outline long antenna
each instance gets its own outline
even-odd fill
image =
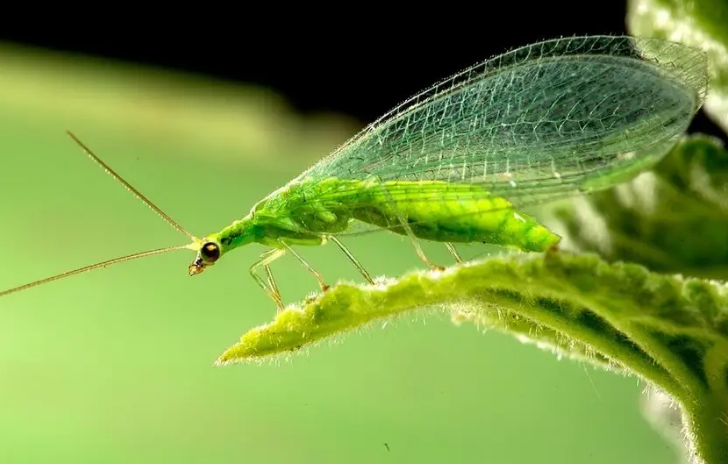
[[[68,135],[77,143],[88,156],[98,164],[109,174],[116,180],[124,186],[139,199],[154,211],[174,228],[186,235],[195,242],[198,239],[190,233],[147,198],[140,192],[126,181],[109,166],[97,156],[72,133],[67,131]]]
[[[73,134],[67,130],[68,135],[79,145],[86,154],[116,180],[128,189],[132,193],[161,217],[170,225],[190,238],[192,243],[188,244],[162,248],[140,252],[89,265],[76,269],[0,292],[0,297],[2,297],[16,292],[75,275],[119,263],[176,250],[183,249],[195,249],[196,245],[200,240],[186,230],[125,180],[97,156],[87,147]]]
[[[175,250],[189,248],[189,245],[178,245],[180,246],[169,247],[141,252],[90,265],[84,267],[30,283],[0,292],[1,297],[23,290],[64,278],[96,269],[119,263]]]

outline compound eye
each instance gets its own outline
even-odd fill
[[[208,262],[214,262],[219,259],[220,255],[220,249],[217,244],[212,242],[208,242],[203,245],[200,250],[202,257]]]

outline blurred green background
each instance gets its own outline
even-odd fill
[[[184,251],[128,263],[14,294],[0,300],[0,463],[352,463],[524,463],[659,464],[675,462],[674,450],[642,419],[638,404],[643,386],[639,382],[556,357],[496,332],[480,333],[474,326],[454,326],[444,314],[412,317],[347,336],[343,343],[321,345],[289,359],[217,369],[211,363],[246,330],[273,319],[275,307],[249,276],[248,267],[265,248],[255,245],[235,253],[201,276],[190,278],[185,271],[194,254]],[[363,124],[337,114],[303,118],[267,89],[235,86],[104,61],[92,61],[5,46],[0,47],[0,197],[1,289],[123,254],[186,241],[93,164],[63,132],[68,128],[146,195],[197,236],[214,231],[243,216],[254,203],[342,143]],[[406,239],[382,233],[345,241],[373,274],[394,276],[422,265]],[[288,255],[273,266],[286,302],[292,302],[317,289],[314,279]],[[357,272],[334,246],[299,250],[333,284],[338,278],[359,280]],[[438,248],[432,257],[444,262],[448,254]]]

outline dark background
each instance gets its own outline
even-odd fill
[[[348,3],[297,6],[281,3],[241,3],[226,7],[211,5],[203,10],[174,8],[164,17],[165,7],[150,7],[145,10],[120,10],[82,11],[59,22],[65,27],[51,34],[41,33],[39,28],[0,28],[0,39],[62,51],[69,51],[210,75],[229,80],[266,86],[281,94],[300,112],[334,111],[351,115],[363,123],[370,122],[409,96],[470,65],[518,46],[561,36],[625,33],[626,1],[612,0],[587,2],[567,0],[558,2],[542,1],[498,2],[496,6],[481,2],[441,2],[436,4]],[[723,135],[700,113],[691,128],[716,135]]]

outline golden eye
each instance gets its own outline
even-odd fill
[[[220,255],[220,249],[217,244],[212,242],[208,242],[202,246],[200,251],[203,258],[208,262],[214,262],[219,259]]]

